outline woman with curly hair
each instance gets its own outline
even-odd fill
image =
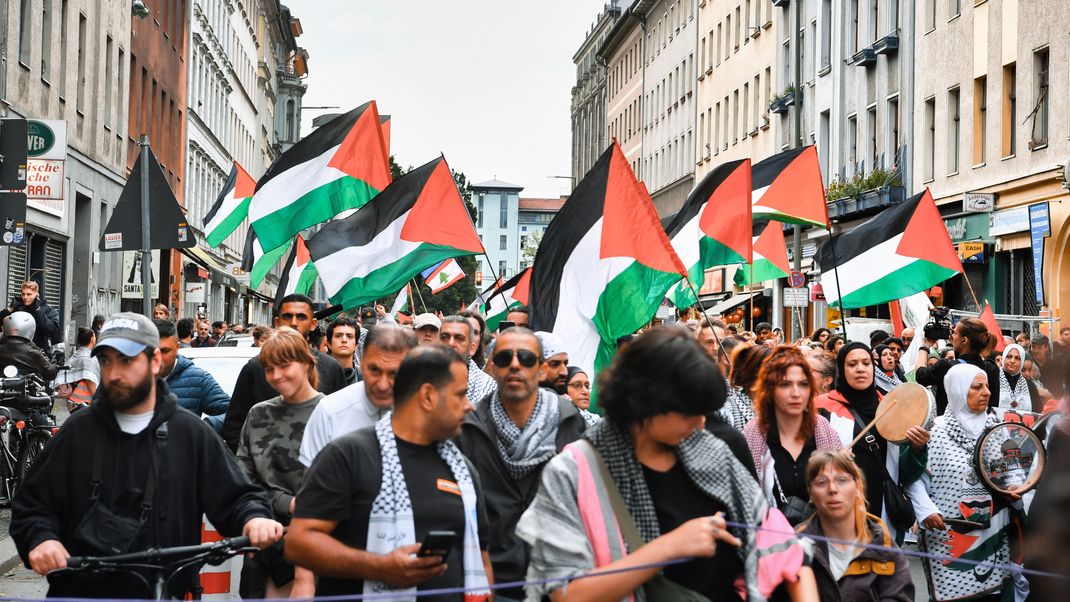
[[[768,503],[779,508],[793,525],[808,519],[812,509],[804,475],[811,455],[818,450],[834,450],[844,447],[839,437],[825,418],[819,415],[815,406],[816,386],[812,372],[802,352],[796,347],[785,345],[774,348],[763,364],[753,388],[756,416],[742,429],[758,471],[759,481]]]

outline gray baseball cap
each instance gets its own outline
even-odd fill
[[[140,314],[129,312],[120,312],[108,318],[102,326],[93,350],[93,356],[103,347],[111,347],[128,357],[133,357],[149,348],[155,349],[160,347],[160,340],[157,326],[148,318]]]

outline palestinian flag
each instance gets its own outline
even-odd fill
[[[752,212],[754,219],[767,219],[796,224],[824,227],[829,226],[826,200],[816,148],[812,145],[783,152],[764,160],[753,166]]]
[[[751,170],[750,159],[723,163],[707,174],[689,195],[682,208],[665,228],[676,253],[688,270],[688,279],[696,291],[703,287],[705,270],[710,267],[750,261],[751,251]],[[685,309],[698,301],[687,281],[680,281],[671,288],[667,296],[679,309]]]
[[[420,273],[432,294],[437,294],[442,291],[463,279],[465,274],[458,263],[455,258],[450,258]]]
[[[998,353],[1002,353],[1006,347],[1003,333],[999,325],[992,308],[986,300],[984,307],[979,316],[979,319],[984,322],[988,330],[996,342],[993,351]]]
[[[482,296],[485,300],[480,309],[487,325],[485,329],[489,332],[496,331],[511,309],[528,303],[530,294],[531,268],[525,268],[507,281],[484,292]]]
[[[385,148],[387,152],[388,158],[390,153],[391,116],[389,115],[380,115],[380,122]]]
[[[661,225],[649,195],[636,179],[618,144],[614,141],[582,180],[545,232],[532,268],[530,305],[533,330],[551,331],[569,341],[570,362],[591,371],[607,366],[614,355],[617,338],[633,333],[648,322],[655,313],[669,288],[685,275],[686,271]]]
[[[403,311],[409,302],[409,286],[407,283],[406,286],[399,291],[389,312],[389,315],[397,317],[399,313]]]
[[[288,241],[283,245],[267,252],[263,249],[253,228],[250,226],[247,233],[242,260],[242,270],[250,274],[250,288],[256,289],[263,281],[269,271],[290,249],[290,242]]]
[[[302,236],[298,235],[296,239],[296,244],[292,245],[292,250],[286,263],[278,287],[277,299],[290,294],[299,294],[308,295],[312,288],[318,275],[317,269],[311,259],[306,243]]]
[[[425,269],[450,258],[483,253],[483,248],[446,161],[441,157],[408,173],[350,216],[327,224],[308,240],[309,249],[332,304],[349,308],[387,296],[399,290],[411,279]]]
[[[212,247],[216,247],[220,244],[243,223],[248,215],[249,206],[256,184],[252,177],[235,161],[221,192],[205,217],[203,223],[206,242]]]
[[[283,245],[307,227],[327,221],[343,211],[360,208],[387,186],[391,180],[388,155],[375,102],[372,101],[330,121],[296,144],[278,158],[259,181],[249,208],[249,217],[264,250],[272,250]]]
[[[930,192],[926,190],[903,203],[891,207],[851,231],[821,245],[815,257],[822,274],[821,283],[829,303],[847,308],[856,308],[880,304],[906,297],[929,288],[961,272],[962,266]],[[838,268],[838,280],[833,272],[834,268]]]
[[[734,279],[735,285],[744,286],[757,282],[762,282],[788,276],[791,269],[788,259],[782,223],[774,221],[767,222],[763,221],[754,224],[753,259],[750,263],[745,263],[736,273]]]

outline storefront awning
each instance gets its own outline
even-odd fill
[[[185,249],[181,249],[182,253],[199,264],[208,269],[211,274],[212,279],[222,284],[236,288],[244,288],[238,280],[231,274],[227,270],[225,265],[220,262],[217,258],[203,249],[197,246]]]
[[[753,292],[745,292],[741,293],[738,293],[727,299],[708,309],[708,313],[715,314],[720,314],[738,305],[748,301],[755,294],[760,294]]]

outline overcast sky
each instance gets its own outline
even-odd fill
[[[339,105],[340,111],[305,110],[302,130],[308,132],[313,118],[325,112],[343,112],[374,98],[381,113],[392,115],[391,151],[402,166],[420,166],[443,152],[453,169],[465,172],[471,183],[496,178],[525,187],[522,196],[553,197],[569,191],[569,180],[547,178],[553,175],[571,175],[571,134],[570,101],[576,73],[571,59],[604,4],[604,0],[410,0],[403,2],[356,0],[287,0],[293,14],[301,20],[304,32],[297,42],[310,53],[306,106]]]

